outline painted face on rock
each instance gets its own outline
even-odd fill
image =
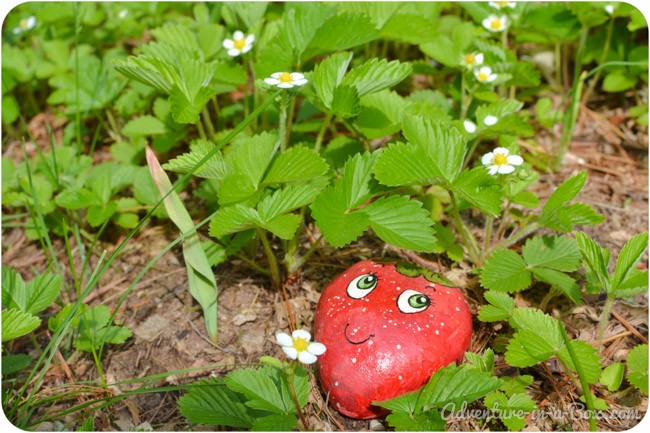
[[[372,262],[368,260],[356,264],[337,277],[322,293],[315,315],[315,340],[326,344],[327,352],[317,361],[321,384],[332,405],[344,415],[360,419],[374,418],[383,414],[382,409],[371,405],[372,401],[385,400],[417,389],[425,383],[436,370],[451,363],[461,361],[469,345],[472,331],[471,315],[461,291],[441,284],[444,280],[435,274],[408,264]]]

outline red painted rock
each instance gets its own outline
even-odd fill
[[[359,419],[373,418],[383,414],[382,409],[371,405],[371,401],[388,399],[422,387],[436,370],[451,363],[461,361],[469,345],[472,331],[472,321],[469,309],[461,291],[444,285],[446,279],[429,271],[407,263],[376,262],[368,260],[356,264],[337,277],[322,293],[315,315],[315,340],[325,344],[327,351],[317,360],[321,384],[331,403],[344,415]]]

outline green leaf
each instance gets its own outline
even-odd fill
[[[547,359],[560,351],[564,344],[562,336],[557,326],[557,321],[544,313],[540,310],[532,308],[515,308],[510,318],[510,323],[517,331],[509,342],[505,356],[508,363],[516,367],[525,367],[534,365]]]
[[[122,134],[128,137],[162,135],[168,132],[165,124],[156,117],[148,115],[144,115],[128,121],[122,130]]]
[[[130,57],[125,60],[118,59],[113,62],[115,69],[130,78],[145,84],[165,94],[170,94],[172,85],[171,78],[166,70],[170,67],[160,60],[144,55],[137,57]]]
[[[333,97],[331,105],[331,109],[334,114],[343,119],[355,117],[360,113],[361,108],[359,104],[359,95],[357,90],[355,87],[348,85],[341,85],[334,90]]]
[[[389,186],[396,186],[416,184],[425,185],[429,185],[442,181],[441,174],[436,168],[430,156],[423,147],[407,143],[396,142],[398,143],[390,143],[379,155],[375,168],[375,175],[378,181],[383,184]]]
[[[27,283],[25,288],[27,293],[26,302],[23,308],[23,311],[33,314],[39,313],[49,307],[58,295],[62,287],[62,279],[60,275],[46,273],[34,278]]]
[[[625,280],[624,280],[612,294],[617,298],[633,296],[637,294],[648,292],[648,271],[644,271],[632,270]]]
[[[224,425],[232,427],[250,429],[252,425],[253,419],[249,413],[249,410],[245,404],[246,400],[244,396],[229,389],[223,383],[223,379],[212,378],[208,380],[202,380],[188,387],[189,391],[178,400],[179,412],[193,423],[212,425]]]
[[[11,354],[2,356],[1,364],[2,368],[2,372],[1,373],[3,377],[17,373],[25,369],[30,366],[33,360],[31,356],[24,354],[18,354],[14,355]]]
[[[482,356],[476,353],[470,352],[466,352],[465,356],[471,364],[472,364],[481,371],[487,373],[492,374],[494,367],[495,360],[494,355],[494,351],[490,348],[486,348]],[[505,380],[505,377],[501,378]]]
[[[3,343],[28,334],[37,328],[41,324],[41,320],[37,317],[16,308],[12,308],[8,309],[3,309],[1,314],[2,324],[1,330]]]
[[[188,124],[194,124],[200,120],[199,116],[205,105],[212,97],[216,95],[216,90],[206,87],[200,88],[195,94],[188,96],[181,88],[174,84],[170,93],[170,101],[172,109],[172,114],[174,119],[177,123]]]
[[[570,206],[565,206],[568,202],[575,198],[582,188],[588,175],[583,171],[568,179],[558,186],[556,190],[550,196],[543,208],[539,218],[539,223],[544,227],[567,232],[571,230],[574,224],[594,224],[602,221],[602,216],[600,216],[589,206],[582,204],[577,204]]]
[[[501,377],[504,383],[500,388],[501,391],[505,392],[506,395],[511,396],[515,394],[521,393],[525,393],[527,387],[529,387],[534,382],[534,377],[530,375],[520,375],[514,378],[507,376]]]
[[[639,344],[632,349],[628,354],[627,359],[627,365],[628,369],[627,380],[644,394],[648,395],[648,344]],[[4,329],[4,319],[3,321],[3,331]]]
[[[532,412],[538,408],[534,401],[524,393],[513,394],[509,399],[505,394],[497,391],[487,396],[484,401],[485,407],[499,414],[499,418],[510,431],[516,431],[520,430],[526,425],[525,414]]]
[[[448,36],[444,35],[438,35],[428,42],[419,45],[420,50],[425,54],[434,60],[446,66],[454,68],[459,66],[462,58],[463,52],[459,50]]]
[[[522,250],[522,254],[525,261],[529,266],[538,267],[544,267],[566,272],[574,271],[579,268],[581,260],[581,254],[577,243],[574,239],[564,236],[538,236],[528,239]]]
[[[268,221],[258,224],[263,228],[271,232],[275,235],[282,239],[288,240],[292,239],[302,219],[298,214],[285,214],[284,215],[280,215]]]
[[[611,293],[611,283],[607,268],[609,263],[610,254],[609,250],[601,247],[587,235],[581,232],[575,234],[579,248],[580,248],[587,268],[591,271],[598,281],[601,286],[607,293]]]
[[[576,203],[562,207],[556,211],[556,216],[557,220],[553,223],[547,223],[546,226],[561,231],[568,232],[572,230],[573,226],[578,225],[595,225],[604,221],[604,216],[598,213],[590,206],[583,203]]]
[[[79,189],[67,189],[62,192],[55,198],[55,202],[57,205],[67,209],[71,209],[75,210],[92,206],[97,206],[101,205],[101,201],[97,195],[89,190],[84,188]]]
[[[60,326],[62,326],[72,312],[75,308],[75,304],[68,304],[63,307],[55,316],[51,316],[48,321],[48,329],[53,332],[56,332]],[[75,316],[71,319],[70,324],[70,328],[76,328],[79,322],[81,314],[85,311],[86,307],[83,303],[75,312]]]
[[[570,340],[568,344],[570,344],[578,359],[584,374],[584,378],[590,383],[597,383],[601,374],[601,359],[592,345],[585,341],[579,340]],[[558,356],[568,367],[577,372],[576,368],[566,345],[558,351]]]
[[[377,189],[376,182],[372,177],[372,173],[376,158],[376,154],[365,153],[355,155],[349,159],[344,167],[341,185],[343,189],[343,194],[346,199],[347,209],[352,209],[362,205],[374,195]]]
[[[165,197],[163,203],[170,218],[185,237],[183,244],[183,254],[188,274],[188,284],[190,292],[202,308],[207,331],[210,338],[215,342],[217,337],[217,284],[205,252],[201,246],[200,240],[194,228],[194,224],[177,193],[172,188],[172,184],[159,163],[153,151],[147,145],[146,152],[147,161],[151,175],[161,196]]]
[[[320,188],[311,184],[301,184],[297,185],[293,185],[277,190],[272,194],[265,197],[258,203],[257,209],[261,221],[265,222],[269,221],[277,216],[291,211],[307,205],[314,201],[315,198],[320,191]]]
[[[425,149],[430,156],[433,163],[436,174],[449,183],[453,183],[461,171],[466,151],[465,140],[461,134],[457,129],[448,127],[430,119],[418,117],[408,117],[403,120],[403,134],[409,142]]]
[[[390,244],[406,249],[424,252],[432,252],[435,241],[434,231],[432,227],[433,222],[428,211],[422,208],[422,203],[411,199],[407,196],[392,196],[376,200],[363,210],[368,216],[371,227],[382,240]]]
[[[372,93],[391,87],[400,82],[409,76],[412,70],[411,64],[405,63],[401,63],[396,60],[389,62],[385,59],[380,60],[375,58],[367,61],[363,64],[351,70],[343,79],[342,84],[352,86],[356,88],[360,97]]]
[[[613,292],[616,292],[620,286],[634,274],[635,268],[636,266],[642,258],[648,246],[648,232],[637,235],[630,239],[623,247],[618,257],[615,270],[611,280],[611,287]]]
[[[610,93],[619,92],[632,88],[636,85],[637,81],[637,77],[631,73],[624,69],[613,71],[606,75],[603,81],[602,87],[605,91]]]
[[[259,409],[281,414],[288,412],[295,412],[296,408],[290,401],[288,402],[283,401],[281,394],[273,380],[260,370],[246,369],[241,369],[233,371],[227,375],[224,381],[227,387],[233,391],[243,394],[248,400],[245,405],[255,409]]]
[[[394,412],[402,412],[412,414],[417,410],[418,406],[417,404],[422,390],[419,389],[415,391],[408,392],[388,400],[378,401],[373,401],[372,404]]]
[[[163,169],[183,173],[187,173],[195,169],[197,165],[209,152],[213,150],[215,146],[212,142],[205,140],[198,139],[192,141],[190,145],[190,152],[181,155],[163,165]],[[219,179],[223,179],[227,173],[227,169],[222,155],[219,151],[211,157],[202,165],[195,170],[193,174],[204,178]]]
[[[294,146],[279,155],[272,163],[262,182],[264,184],[286,183],[310,180],[328,173],[329,167],[323,158],[320,157],[318,153],[311,149],[301,146]]]
[[[379,36],[379,32],[375,29],[375,25],[368,16],[362,14],[345,12],[339,14],[330,16],[322,25],[315,34],[309,45],[310,48],[316,48],[316,52],[339,51],[365,44],[375,39]]]
[[[349,208],[347,204],[349,197],[346,196],[346,192],[341,182],[336,182],[335,185],[324,190],[310,206],[312,215],[326,240],[334,247],[340,247],[349,244],[359,237],[369,226],[369,218],[364,212],[348,212]]]
[[[419,407],[437,407],[445,410],[445,412],[460,410],[461,405],[470,403],[501,387],[502,381],[496,377],[465,364],[458,366],[452,364],[438,370],[424,387],[420,398]]]
[[[312,82],[317,95],[327,108],[331,108],[335,90],[342,81],[346,71],[353,57],[353,53],[342,52],[334,54],[317,64],[314,68],[312,78]]]
[[[502,207],[502,189],[498,179],[494,176],[489,175],[488,171],[483,167],[477,167],[471,170],[463,170],[451,187],[458,197],[490,216],[495,218],[500,215]]]
[[[550,284],[554,287],[558,288],[576,304],[581,305],[581,294],[580,287],[573,278],[561,272],[548,268],[533,268],[532,272],[537,280]]]
[[[401,122],[402,112],[408,104],[400,95],[393,91],[387,90],[386,90],[364,96],[361,100],[362,109],[357,118],[356,122],[365,136],[369,138],[381,138],[398,132],[401,128]]]
[[[512,99],[499,99],[498,101],[487,105],[482,105],[477,108],[476,113],[477,124],[484,125],[485,116],[494,116],[501,120],[508,115],[519,111],[523,106],[523,102]]]
[[[234,11],[240,17],[247,28],[252,28],[263,19],[269,2],[230,2],[223,4]]]
[[[2,306],[9,308],[17,308],[24,311],[26,307],[28,294],[25,283],[21,275],[12,268],[2,264]]]
[[[110,312],[108,307],[104,305],[100,305],[95,307],[87,309],[82,313],[78,326],[79,334],[78,338],[74,341],[75,349],[90,352],[108,343],[115,344],[121,344],[132,335],[131,331],[125,327],[110,325]]]
[[[251,429],[251,431],[278,431],[285,432],[292,431],[297,424],[298,421],[296,415],[291,414],[287,415],[283,414],[276,414],[256,418],[253,422]]]
[[[258,213],[253,209],[236,203],[235,205],[223,207],[217,211],[210,223],[209,235],[219,238],[225,235],[243,231],[255,227],[255,221],[259,221]]]
[[[397,431],[422,431],[426,432],[441,431],[445,431],[446,421],[438,411],[434,410],[430,410],[422,413],[410,414],[409,413],[397,412],[392,413],[386,417],[386,421]]]
[[[110,201],[104,206],[97,205],[89,207],[86,215],[86,219],[92,227],[98,227],[111,217],[117,210],[117,201]]]
[[[514,292],[522,290],[530,286],[531,282],[531,274],[522,258],[516,252],[507,250],[496,250],[487,261],[483,268],[480,278],[481,283],[486,289],[502,292]]]
[[[614,392],[618,390],[621,386],[624,375],[625,369],[624,365],[620,362],[616,362],[611,364],[603,370],[598,381],[602,384],[607,387],[610,392]]]
[[[504,320],[508,319],[514,308],[514,299],[506,293],[491,290],[484,292],[484,297],[490,304],[481,306],[478,316],[479,320],[486,322],[491,322]]]
[[[258,135],[236,141],[225,161],[233,167],[232,175],[243,176],[249,180],[251,185],[257,188],[275,152],[275,147],[277,140],[277,135],[265,132]]]

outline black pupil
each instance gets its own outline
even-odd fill
[[[369,289],[373,287],[377,280],[375,276],[373,275],[366,275],[364,278],[360,279],[357,285],[359,289],[365,289],[365,290]]]
[[[420,308],[426,306],[428,306],[430,301],[428,297],[424,295],[420,294],[418,295],[414,295],[409,298],[409,305],[414,308]]]

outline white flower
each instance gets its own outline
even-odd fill
[[[291,73],[285,72],[277,72],[272,74],[270,78],[265,78],[264,80],[267,84],[276,86],[280,88],[291,88],[295,86],[300,86],[305,84],[309,81],[305,79],[303,74],[296,72]]]
[[[492,82],[497,79],[497,74],[493,73],[492,72],[491,68],[488,66],[484,66],[479,69],[474,71],[474,74],[477,80],[482,83],[487,83]]]
[[[118,13],[118,17],[121,19],[124,19],[128,14],[128,9],[123,9]]]
[[[490,1],[489,4],[491,7],[501,10],[499,9],[509,8],[514,9],[516,6],[516,2],[508,1]]]
[[[311,338],[310,333],[304,330],[294,330],[291,336],[285,333],[276,333],[276,341],[281,344],[284,352],[289,358],[294,360],[296,359],[305,364],[312,364],[316,362],[318,356],[323,354],[327,350],[324,344],[316,342],[310,342]]]
[[[482,164],[488,168],[490,175],[511,173],[515,171],[515,166],[520,166],[523,162],[523,158],[518,155],[509,155],[509,150],[502,147],[498,147],[491,152],[484,154],[481,159]]]
[[[614,11],[614,6],[610,4],[604,6],[605,11],[610,15],[612,15]]]
[[[238,30],[233,33],[233,39],[226,39],[223,41],[223,45],[228,51],[228,55],[235,57],[241,54],[246,53],[251,50],[255,37],[253,34],[247,36],[241,31]]]
[[[472,121],[468,120],[464,120],[463,123],[465,129],[468,133],[472,134],[476,131],[477,127]]]
[[[13,31],[14,34],[18,34],[24,31],[27,31],[35,27],[36,23],[36,19],[35,16],[30,16],[28,17],[20,20],[18,27],[14,28]]]
[[[499,16],[492,14],[485,18],[482,22],[483,27],[487,29],[488,31],[493,32],[500,32],[505,30],[508,24],[508,17],[503,15]]]
[[[474,52],[463,55],[461,62],[464,65],[469,69],[473,69],[475,66],[482,65],[484,60],[484,56],[483,53],[475,53]]]
[[[492,126],[496,124],[498,120],[497,116],[489,115],[484,118],[484,124],[487,126]]]

